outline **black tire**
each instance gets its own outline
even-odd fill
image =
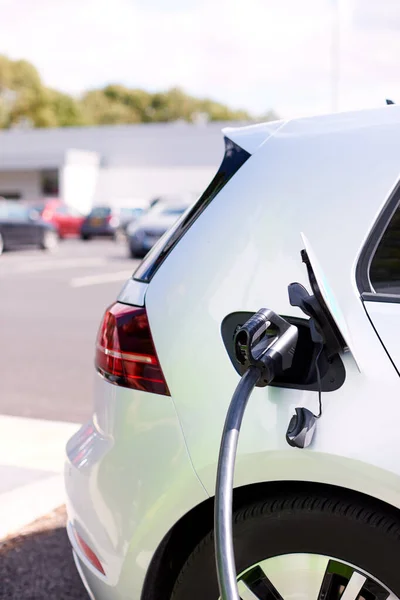
[[[285,496],[272,498],[264,502],[260,502],[235,513],[233,524],[237,573],[241,573],[250,567],[266,559],[287,554],[316,554],[331,557],[359,568],[384,584],[400,598],[400,570],[397,565],[400,551],[400,519],[394,511],[385,512],[378,505],[344,500],[336,497],[299,494],[291,497]],[[219,596],[214,560],[214,545],[213,534],[211,533],[202,540],[189,557],[176,580],[171,600],[217,600]]]
[[[92,237],[88,234],[81,234],[81,240],[85,241],[89,241],[91,238]]]
[[[129,248],[129,256],[133,259],[137,258],[137,255],[135,251],[131,248]]]

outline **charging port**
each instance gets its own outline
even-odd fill
[[[318,391],[317,375],[315,366],[319,346],[312,341],[309,320],[295,317],[284,316],[284,319],[298,328],[298,338],[296,350],[291,367],[275,377],[272,386],[305,390]],[[321,379],[321,391],[326,392],[335,391],[343,385],[346,375],[344,366],[339,354],[328,355],[324,348],[321,353],[318,362]],[[232,364],[241,377],[245,373],[245,367],[236,359],[234,343],[235,333],[256,313],[240,311],[229,314],[224,319],[221,325],[221,333],[224,344]]]

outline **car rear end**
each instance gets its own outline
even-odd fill
[[[93,237],[105,237],[114,238],[118,229],[120,222],[117,214],[111,207],[103,206],[98,206],[93,208],[84,220],[81,226],[80,233],[82,239],[87,240],[91,239]]]
[[[221,188],[250,155],[227,139],[227,152],[217,176],[201,198],[178,219],[166,235],[156,245],[141,266],[136,279],[129,280],[121,292],[117,302],[107,309],[96,342],[96,371],[93,418],[68,442],[65,474],[68,512],[68,532],[78,569],[88,589],[96,600],[128,598],[138,600],[142,597],[146,575],[155,552],[173,525],[195,506],[206,500],[208,496],[193,467],[169,385],[160,362],[146,305],[146,297],[153,275]],[[162,298],[160,309],[168,320],[168,304],[173,298]],[[227,163],[229,154],[234,157],[231,167]]]

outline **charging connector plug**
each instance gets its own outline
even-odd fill
[[[276,376],[291,367],[296,347],[298,335],[297,327],[293,325],[269,309],[262,308],[249,319],[235,334],[234,343],[236,359],[246,368],[255,367],[260,370],[260,377],[257,386],[269,385]]]

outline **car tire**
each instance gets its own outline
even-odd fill
[[[58,240],[59,242],[58,234],[54,231],[48,230],[43,232],[42,240],[41,240],[40,244],[40,248],[43,250],[49,251],[51,252],[56,250],[58,246]]]
[[[130,247],[129,250],[129,254],[130,258],[134,259],[137,258],[138,258],[138,256],[135,250]]]
[[[290,564],[291,557],[318,556],[326,561],[328,557],[345,569],[352,565],[359,572],[369,574],[373,581],[382,583],[400,598],[400,571],[398,567],[398,558],[400,550],[400,519],[395,511],[383,509],[372,501],[345,500],[330,494],[320,496],[304,494],[289,496],[275,496],[234,513],[233,526],[237,573],[247,572],[240,584],[244,585],[245,578],[253,575],[254,569],[261,567],[263,572],[268,574],[272,564]],[[173,589],[171,600],[217,600],[219,595],[214,559],[214,539],[212,531],[196,547],[181,570]],[[296,578],[288,566],[284,568],[284,581],[289,582]],[[254,589],[250,588],[254,595],[242,596],[263,599],[274,595],[257,595]],[[300,593],[299,597],[309,597],[305,594]],[[286,589],[286,596],[292,595]],[[278,590],[284,599],[285,594]],[[327,593],[326,600],[330,598]]]
[[[85,241],[89,241],[91,238],[91,236],[87,234],[81,234],[81,240]]]

